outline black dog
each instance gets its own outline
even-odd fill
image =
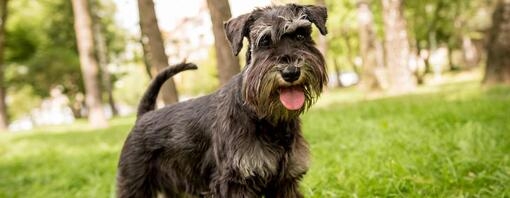
[[[225,22],[226,33],[235,55],[239,54],[244,36],[248,39],[247,64],[243,71],[231,79],[229,83],[213,94],[154,110],[154,106],[157,94],[164,81],[180,71],[197,68],[192,64],[181,64],[171,67],[157,76],[146,92],[139,106],[137,122],[126,141],[120,157],[117,186],[117,197],[155,197],[159,194],[168,197],[277,197],[303,197],[298,188],[300,180],[307,170],[309,153],[308,146],[301,133],[299,115],[307,109],[315,102],[327,80],[324,58],[314,46],[311,36],[311,23],[315,24],[324,36],[327,32],[325,25],[327,14],[325,7],[289,4],[284,6],[275,6],[258,9]]]

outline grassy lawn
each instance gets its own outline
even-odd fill
[[[474,81],[422,88],[415,94],[366,100],[355,90],[330,90],[325,93],[317,105],[303,116],[304,133],[310,144],[313,157],[312,165],[301,186],[306,197],[491,197],[510,197],[510,87],[483,89]],[[113,197],[117,158],[124,139],[133,122],[133,117],[112,119],[110,128],[97,131],[89,129],[83,121],[70,126],[40,129],[36,131],[13,134],[0,134],[0,197]]]

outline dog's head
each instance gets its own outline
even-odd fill
[[[243,44],[243,38],[247,38],[249,42],[246,58],[247,64],[242,73],[243,77],[242,93],[245,103],[253,109],[260,118],[268,118],[274,121],[293,119],[313,104],[321,93],[323,87],[327,82],[327,77],[324,58],[311,38],[312,24],[316,26],[323,36],[328,32],[325,25],[327,17],[327,11],[325,7],[309,5],[305,6],[293,4],[282,6],[274,6],[258,9],[225,22],[226,35],[231,45],[234,54],[238,56]]]

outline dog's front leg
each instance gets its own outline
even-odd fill
[[[275,184],[266,190],[264,194],[266,198],[303,198],[304,196],[300,193],[299,188],[298,180],[284,180],[286,181],[281,181]]]

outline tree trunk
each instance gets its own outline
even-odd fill
[[[410,49],[407,32],[406,22],[403,15],[403,0],[382,0],[385,34],[385,43],[386,59],[390,84],[389,85],[389,91],[392,93],[402,93],[414,90],[416,86],[416,82],[413,78],[412,72],[408,66],[408,61]]]
[[[480,42],[471,38],[466,35],[462,35],[462,46],[463,64],[465,68],[469,69],[473,68],[479,64],[480,63],[481,55],[481,50],[484,47],[480,48],[477,44],[482,42]]]
[[[164,44],[163,40],[158,24],[155,11],[154,6],[153,0],[138,0],[139,16],[140,20],[140,24],[142,36],[142,44],[144,49],[144,56],[148,59],[151,66],[151,75],[154,76],[169,65],[167,56],[165,52]],[[162,99],[165,104],[169,104],[174,103],[178,101],[178,95],[173,78],[171,78],[162,86],[160,95]]]
[[[448,67],[450,71],[456,71],[460,69],[455,65],[453,58],[453,53],[454,47],[452,43],[450,42],[446,44],[447,50],[447,61]],[[449,39],[453,39],[455,38],[451,38]]]
[[[370,9],[369,4],[366,0],[358,0],[357,5],[357,11],[359,27],[360,45],[361,54],[363,63],[362,66],[362,71],[360,84],[360,88],[367,91],[375,91],[382,90],[385,84],[384,79],[384,67],[383,60],[379,60],[378,55],[378,50],[382,50],[382,48],[377,40],[376,35],[374,28],[373,15]]]
[[[416,66],[414,69],[413,73],[416,79],[417,86],[418,85],[423,85],[425,80],[424,78],[426,73],[423,70],[422,72],[420,68],[417,63]],[[416,49],[415,60],[418,61],[419,61],[421,57],[420,55],[421,50],[422,52],[422,47],[420,46],[420,42],[417,38],[415,41]],[[424,64],[427,64],[425,60],[427,59],[425,59],[423,60]],[[416,31],[415,34],[417,33]]]
[[[348,32],[348,30],[342,30],[342,34],[341,34],[346,47],[346,58],[348,62],[353,69],[356,74],[359,75],[360,75],[359,70],[357,67],[357,66],[354,61],[355,56],[354,58],[353,54],[354,54],[352,47],[353,49],[351,42],[351,37]]]
[[[72,0],[75,20],[75,28],[82,73],[84,81],[86,94],[86,102],[88,109],[88,118],[90,123],[93,127],[102,128],[107,126],[107,121],[102,107],[100,86],[99,79],[99,67],[94,52],[94,43],[91,20],[91,16],[89,12],[87,0]]]
[[[229,4],[227,0],[207,0],[208,8],[209,8],[215,42],[216,59],[220,84],[221,85],[225,84],[235,75],[240,72],[240,66],[238,57],[234,56],[231,49],[226,37],[224,30],[223,22],[231,18],[231,13]]]
[[[148,59],[147,55],[149,54],[148,47],[142,40],[144,39],[139,39],[139,41],[142,47],[143,53],[144,54],[143,58],[145,69],[149,78],[151,79],[153,78],[153,74],[151,68],[154,68],[151,65],[150,61]]]
[[[417,80],[418,84],[423,84],[425,75],[432,72],[432,69],[430,61],[430,54],[437,50],[437,27],[438,22],[441,20],[440,15],[441,17],[440,12],[444,9],[446,5],[444,1],[437,1],[437,4],[434,11],[433,17],[427,28],[427,46],[428,54],[426,58],[424,60],[425,65],[425,69],[423,73],[421,75]],[[418,53],[420,52],[419,50]]]
[[[510,0],[499,0],[496,8],[493,14],[492,19],[492,26],[489,33],[488,50],[488,54],[485,75],[483,80],[483,84],[489,85],[496,84],[510,84],[510,14]]]
[[[4,77],[5,63],[4,59],[5,39],[5,24],[7,17],[7,0],[0,0],[0,132],[3,131],[7,130],[8,126],[8,118],[6,100],[6,90]]]
[[[112,115],[114,116],[118,115],[118,112],[113,95],[112,83],[111,79],[111,75],[107,68],[108,62],[109,62],[108,57],[108,50],[106,45],[106,41],[104,37],[104,33],[100,18],[97,14],[94,13],[93,23],[94,31],[94,36],[96,44],[96,49],[97,57],[99,61],[99,65],[101,70],[101,81],[105,92],[107,93],[108,103],[110,107]]]
[[[333,58],[333,61],[335,73],[335,79],[337,83],[337,87],[344,87],[344,85],[342,81],[341,76],[342,72],[340,64],[338,62],[337,58]]]

